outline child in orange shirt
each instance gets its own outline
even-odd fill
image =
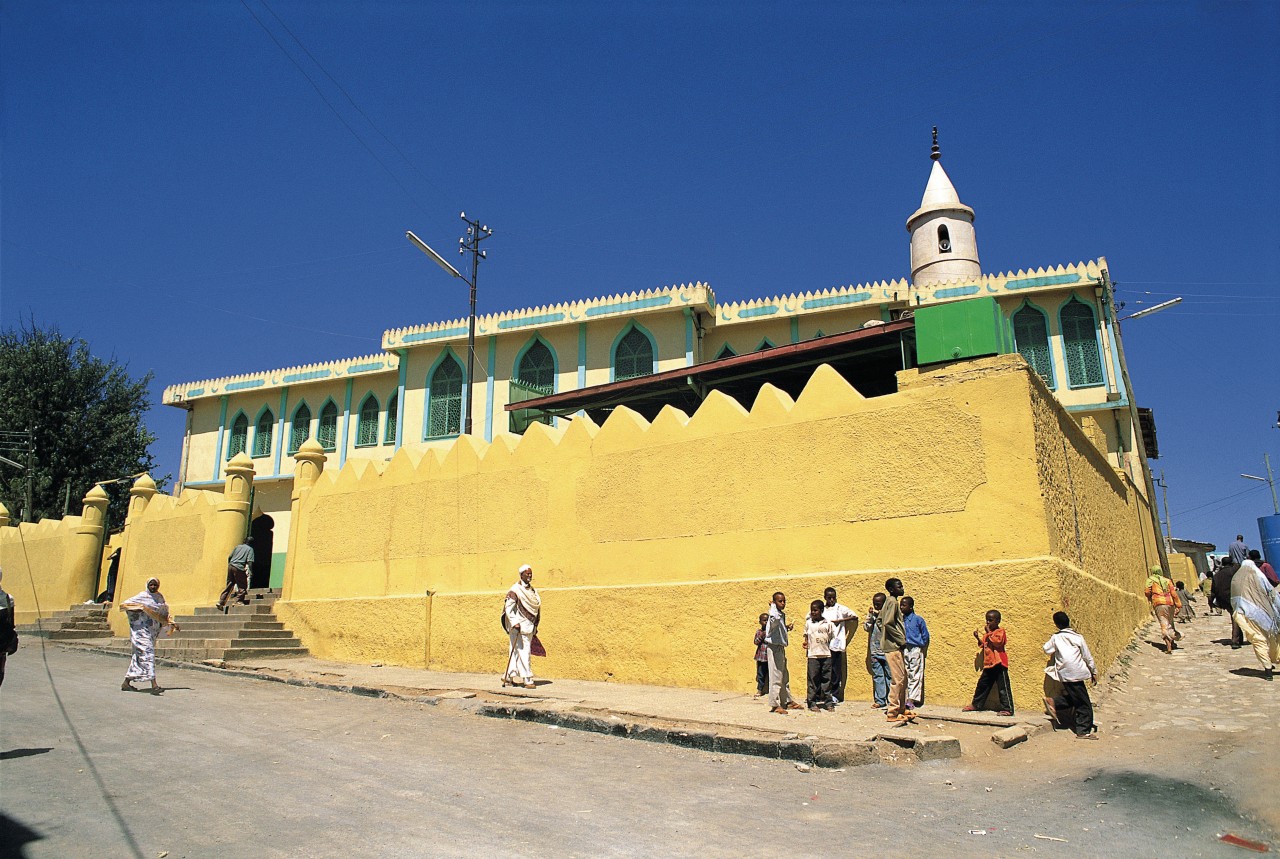
[[[1000,627],[1001,615],[998,610],[990,610],[985,615],[986,625],[983,631],[976,630],[972,633],[980,645],[983,666],[981,675],[977,683],[972,703],[963,707],[963,711],[974,711],[982,709],[993,687],[997,690],[1001,708],[996,715],[1012,717],[1014,708],[1008,672],[1009,659],[1006,650],[1007,636],[1006,631]]]

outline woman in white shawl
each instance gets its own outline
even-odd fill
[[[159,579],[150,577],[144,591],[122,603],[119,608],[126,612],[129,620],[132,655],[127,673],[121,687],[122,691],[133,691],[132,680],[150,680],[153,695],[165,691],[155,682],[154,653],[155,642],[163,626],[167,626],[176,631],[180,626],[171,620],[168,607],[159,589]]]
[[[519,571],[519,578],[505,596],[503,624],[509,633],[510,647],[508,666],[502,678],[502,686],[517,685],[530,689],[535,688],[530,662],[530,658],[540,617],[540,597],[532,585],[533,569],[528,565],[523,565]]]
[[[1251,560],[1244,560],[1232,579],[1230,599],[1234,619],[1247,640],[1252,644],[1255,655],[1269,678],[1273,675],[1276,665],[1280,660],[1280,587],[1272,588],[1259,567]]]

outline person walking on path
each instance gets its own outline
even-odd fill
[[[518,579],[507,592],[504,603],[503,624],[508,633],[510,646],[508,663],[502,679],[502,686],[513,685],[531,689],[535,687],[530,659],[532,654],[542,655],[540,643],[535,649],[534,642],[540,618],[541,597],[532,585],[533,569],[527,564],[520,567]]]
[[[1231,602],[1231,588],[1233,579],[1240,567],[1236,564],[1231,563],[1229,559],[1224,559],[1213,579],[1213,588],[1212,597],[1214,605],[1220,610],[1225,611],[1231,625],[1230,644],[1233,649],[1239,649],[1243,643],[1242,633],[1235,620]]]
[[[1060,717],[1070,710],[1072,717],[1072,729],[1078,739],[1096,739],[1091,700],[1084,681],[1089,680],[1091,685],[1097,686],[1095,663],[1083,636],[1070,628],[1070,619],[1065,612],[1059,611],[1052,616],[1058,630],[1043,646],[1043,651],[1052,658],[1052,663],[1045,668],[1045,673],[1063,685],[1062,696],[1044,698],[1048,715],[1058,724],[1065,724]]]
[[[1277,574],[1272,565],[1265,561],[1258,550],[1250,550],[1248,554],[1248,559],[1254,563],[1264,575],[1272,587],[1280,586],[1280,578]]]
[[[1175,621],[1176,612],[1180,612],[1182,605],[1173,582],[1164,575],[1161,566],[1155,565],[1150,568],[1150,574],[1146,583],[1145,594],[1159,623],[1162,637],[1165,643],[1166,652],[1171,654],[1175,647],[1175,642],[1183,636],[1176,630]]]
[[[225,611],[229,598],[234,595],[239,604],[248,604],[248,592],[249,574],[255,561],[255,557],[252,545],[254,539],[250,536],[232,550],[228,560],[227,583],[218,600],[217,608]]]
[[[769,700],[771,712],[785,715],[788,709],[800,709],[801,705],[793,699],[789,689],[789,675],[786,654],[786,648],[789,642],[788,633],[794,626],[787,621],[785,613],[786,597],[783,592],[775,592],[772,597],[766,628],[765,642],[768,648]]]
[[[3,685],[7,657],[15,653],[18,647],[19,639],[15,627],[16,607],[11,595],[0,588],[0,685]],[[0,581],[3,577],[3,571],[0,569]]]
[[[1238,534],[1234,542],[1229,545],[1228,550],[1229,556],[1234,565],[1238,567],[1248,558],[1249,550],[1247,546],[1243,541],[1243,535]]]
[[[996,714],[1002,716],[1012,716],[1014,709],[1012,693],[1008,674],[1007,633],[1000,625],[1002,617],[999,611],[993,609],[985,613],[985,629],[972,632],[979,644],[982,669],[971,704],[961,707],[962,711],[969,712],[983,709],[993,687],[997,690],[1001,709]]]
[[[824,603],[823,618],[833,623],[835,632],[830,642],[831,656],[831,702],[838,704],[844,701],[847,678],[847,646],[857,632],[858,616],[852,610],[837,601],[837,592],[835,588],[829,587],[824,590]]]
[[[1273,677],[1276,665],[1280,660],[1280,588],[1273,588],[1253,561],[1246,559],[1233,578],[1231,588],[1231,605],[1235,619],[1244,636],[1252,646],[1255,655],[1269,679]]]
[[[930,638],[926,622],[914,609],[914,599],[910,596],[903,596],[900,601],[900,606],[903,616],[905,643],[903,650],[903,657],[907,679],[906,697],[908,710],[914,710],[923,704],[924,699],[923,690],[926,659]]]
[[[155,641],[165,626],[174,631],[181,631],[179,625],[170,619],[169,607],[159,589],[160,581],[153,577],[148,580],[144,591],[121,603],[119,609],[126,612],[130,626],[131,660],[121,687],[122,691],[135,691],[131,683],[135,680],[151,682],[151,694],[159,694],[164,691],[156,681],[154,657]]]
[[[884,583],[889,595],[880,612],[880,620],[882,627],[882,645],[891,676],[886,712],[887,722],[903,725],[915,716],[908,708],[906,701],[906,671],[902,650],[906,642],[902,613],[899,602],[904,593],[904,587],[901,579],[891,578]]]
[[[1199,587],[1206,600],[1208,614],[1213,615],[1221,614],[1221,610],[1216,607],[1213,598],[1213,584],[1215,576],[1215,572],[1209,572],[1201,581]]]
[[[836,705],[831,701],[831,641],[835,634],[835,625],[824,617],[824,600],[813,600],[810,615],[806,622],[803,639],[804,648],[807,655],[807,702],[809,711],[834,710]]]
[[[873,596],[867,619],[862,625],[867,634],[867,652],[866,665],[873,682],[873,709],[883,709],[887,704],[890,681],[890,673],[882,645],[882,625],[880,619],[880,612],[886,600],[885,593],[878,593]]]

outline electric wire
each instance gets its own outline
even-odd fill
[[[143,859],[143,854],[129,826],[115,802],[80,735],[61,697],[48,660],[45,636],[41,634],[36,636],[40,641],[40,649],[43,665],[54,700],[91,775],[105,804],[118,825],[131,854],[137,859]],[[31,584],[32,598],[37,614],[36,625],[43,634],[42,614],[38,597],[38,592],[20,523],[17,528],[25,566]]]

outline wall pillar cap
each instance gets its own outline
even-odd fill
[[[83,500],[85,503],[98,502],[109,502],[109,497],[107,493],[100,484],[95,484],[87,493]]]
[[[135,480],[130,492],[131,495],[144,495],[149,497],[157,492],[157,484],[149,475],[144,473]]]
[[[252,459],[243,451],[233,457],[227,465],[227,471],[234,471],[251,472],[255,469]]]

